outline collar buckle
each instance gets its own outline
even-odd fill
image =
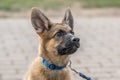
[[[55,69],[55,65],[53,64],[51,64],[47,67],[50,67],[48,68],[54,70]]]

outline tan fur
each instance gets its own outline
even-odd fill
[[[54,23],[50,23],[52,26],[50,30],[48,31],[49,30],[44,30],[44,32],[39,33],[37,32],[38,35],[40,40],[40,44],[38,56],[33,62],[29,70],[24,79],[25,80],[70,80],[70,72],[68,67],[65,68],[61,70],[51,70],[49,69],[45,66],[43,64],[41,60],[42,60],[42,57],[46,59],[48,62],[59,66],[63,66],[68,64],[70,56],[68,55],[64,55],[62,56],[58,55],[56,49],[58,45],[59,45],[62,40],[59,41],[54,38],[55,33],[59,30],[61,29],[67,32],[71,31],[71,28],[67,25],[63,23],[60,24],[56,23],[58,24]]]

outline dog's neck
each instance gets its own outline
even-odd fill
[[[39,48],[39,55],[37,55],[45,59],[50,63],[58,66],[64,66],[68,64],[70,57],[69,55],[61,55],[63,56],[57,55],[58,54],[56,53],[50,53],[52,54],[56,54],[56,55],[49,55],[49,54],[41,45]]]

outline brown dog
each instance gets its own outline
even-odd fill
[[[37,58],[34,61],[26,76],[24,80],[70,80],[70,76],[69,69],[67,66],[68,62],[69,62],[70,54],[74,53],[79,47],[79,38],[78,38],[74,36],[73,27],[73,18],[70,9],[67,9],[63,20],[61,23],[54,23],[49,20],[40,10],[36,8],[32,8],[31,14],[31,18],[32,24],[34,28],[40,39],[40,44],[41,42],[39,49],[39,54]]]

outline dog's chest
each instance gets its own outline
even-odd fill
[[[48,74],[50,75],[50,79],[53,79],[53,80],[60,80],[61,77],[62,77],[62,73],[60,71],[51,71],[51,73]],[[60,76],[61,76],[61,77]]]
[[[47,80],[64,80],[65,78],[66,76],[67,78],[68,73],[67,75],[67,70],[64,70],[60,71],[51,71],[49,74],[49,79]]]

